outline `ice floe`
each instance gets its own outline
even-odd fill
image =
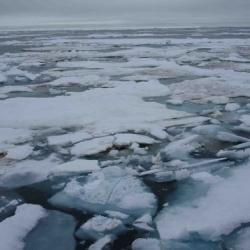
[[[76,232],[76,236],[84,240],[89,240],[87,239],[93,240],[97,240],[102,238],[106,235],[110,235],[109,234],[117,236],[122,233],[126,232],[127,229],[119,219],[109,218],[102,216],[95,216],[82,225]]]
[[[137,217],[143,213],[147,213],[154,214],[156,207],[156,201],[155,197],[143,183],[137,178],[127,173],[128,172],[117,167],[108,167],[99,172],[97,172],[88,176],[86,181],[82,181],[75,179],[68,183],[62,192],[58,193],[49,200],[50,203],[56,206],[67,208],[74,208],[80,210],[94,212],[102,214],[107,210],[111,210],[121,212]]]
[[[249,181],[248,181],[250,173],[249,163],[234,170],[233,169],[230,176],[213,185],[204,196],[197,199],[184,206],[180,203],[163,209],[163,210],[157,217],[156,222],[160,235],[161,239],[169,240],[174,239],[186,239],[195,233],[202,239],[214,241],[219,240],[221,236],[230,234],[234,230],[241,226],[241,224],[248,223],[250,220],[250,203],[248,197]]]

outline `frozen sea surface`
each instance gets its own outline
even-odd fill
[[[30,31],[0,31],[0,250],[60,249],[71,250],[96,249],[125,250],[223,250],[250,250],[250,208],[250,28],[208,28],[87,31],[78,30]]]

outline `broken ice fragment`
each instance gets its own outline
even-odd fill
[[[107,210],[118,211],[136,217],[140,216],[143,213],[147,213],[154,214],[156,207],[156,201],[155,197],[145,185],[137,178],[129,174],[124,170],[118,167],[108,167],[100,171],[89,175],[85,181],[78,180],[77,178],[68,183],[64,190],[58,193],[49,199],[49,202],[54,205],[66,208],[73,208],[81,210],[99,213],[103,213]]]
[[[98,240],[102,238],[106,235],[112,234],[117,236],[127,231],[121,220],[102,216],[95,216],[86,222],[77,230],[76,235],[77,237],[82,239],[85,240]]]

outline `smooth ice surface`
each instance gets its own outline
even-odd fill
[[[68,183],[63,191],[50,198],[49,202],[56,206],[67,208],[75,208],[80,210],[101,213],[107,210],[119,211],[137,217],[143,213],[149,213],[154,214],[156,207],[156,201],[155,197],[143,183],[137,178],[129,174],[124,170],[118,167],[108,167],[99,172],[89,175],[85,182],[79,181],[75,179]]]
[[[159,231],[161,239],[169,240],[172,239],[185,239],[193,233],[197,233],[201,238],[214,241],[220,239],[221,236],[230,234],[234,229],[238,228],[241,224],[250,222],[250,208],[249,191],[250,165],[249,163],[233,170],[232,171],[229,177],[222,180],[211,186],[206,195],[185,206],[182,203],[169,207],[163,209],[156,219],[157,227]]]
[[[21,160],[22,160],[28,157],[33,151],[33,147],[32,147],[28,145],[21,145],[23,146],[18,146],[11,148],[7,150],[7,155],[6,157],[10,159]]]

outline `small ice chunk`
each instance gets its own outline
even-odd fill
[[[215,104],[227,104],[229,102],[229,98],[225,96],[212,96],[204,99],[206,99],[206,100],[211,102]]]
[[[211,185],[205,194],[196,198],[195,197],[188,202],[184,203],[180,201],[171,206],[164,208],[156,218],[156,224],[162,240],[186,239],[195,233],[205,240],[216,241],[223,235],[228,235],[242,224],[250,222],[250,205],[249,194],[250,182],[249,184],[250,172],[249,163],[231,170],[230,176]]]
[[[39,160],[24,160],[17,163],[12,167],[8,167],[1,169],[0,170],[0,187],[12,188],[16,187],[14,188],[30,185],[47,179],[53,169],[54,166],[59,164],[59,160],[53,155],[51,155],[51,156],[43,160],[37,161]]]
[[[244,137],[238,136],[232,133],[220,131],[220,132],[217,133],[216,138],[217,139],[221,141],[228,142],[234,142],[232,143],[239,142],[248,142],[249,140],[249,139]]]
[[[106,137],[96,138],[86,141],[81,142],[77,144],[72,147],[71,152],[73,155],[80,156],[85,156],[97,154],[107,150],[113,146],[114,137],[112,136],[108,136]]]
[[[131,220],[130,216],[124,213],[122,213],[120,212],[107,210],[107,211],[104,212],[106,215],[112,218],[115,218],[120,220],[124,222],[122,223],[127,223]]]
[[[106,235],[112,234],[117,236],[125,232],[127,230],[126,229],[121,220],[113,218],[109,218],[102,216],[96,216],[90,219],[79,228],[76,233],[76,236],[84,240],[97,240],[104,237]]]
[[[228,103],[227,105],[226,103],[225,110],[229,112],[235,111],[239,109],[240,109],[240,105],[237,103]]]
[[[146,214],[136,220],[133,224],[134,227],[140,230],[147,231],[151,232],[155,230],[152,226],[152,216],[150,214]]]
[[[13,214],[16,209],[16,207],[22,203],[23,203],[23,199],[16,193],[14,191],[0,190],[0,221]]]
[[[0,83],[3,83],[7,81],[7,79],[5,75],[4,74],[0,72]]]
[[[179,159],[183,160],[188,158],[190,153],[199,147],[200,147],[200,145],[198,141],[199,136],[195,135],[190,135],[183,139],[177,140],[169,143],[161,152],[161,154],[166,154],[166,156],[169,160],[172,159]]]
[[[112,235],[108,235],[104,236],[104,237],[100,239],[89,247],[89,250],[104,250],[107,245],[111,243],[115,240],[115,237]]]
[[[0,143],[14,144],[19,143],[23,143],[31,139],[32,137],[32,133],[27,129],[23,129],[5,128],[0,128]]]
[[[61,135],[50,136],[48,137],[48,141],[49,145],[56,145],[63,146],[69,144],[73,144],[83,140],[91,139],[92,136],[84,131],[79,131],[75,132]]]
[[[171,99],[167,100],[168,105],[169,104],[176,105],[182,105],[184,101],[180,99]]]
[[[240,119],[240,121],[242,121],[246,126],[250,126],[250,115],[242,115]]]
[[[134,134],[129,134],[125,133],[123,134],[117,134],[115,135],[115,139],[114,144],[117,146],[125,146],[130,145],[134,143],[142,144],[145,145],[149,145],[159,142],[149,137],[144,135]]]
[[[217,154],[218,157],[225,157],[229,159],[236,160],[240,160],[245,159],[250,157],[250,148],[246,148],[248,149],[237,150],[239,151],[235,150],[220,150]]]
[[[162,250],[161,241],[157,239],[151,238],[144,239],[142,238],[138,238],[140,239],[136,239],[132,244],[132,250]]]

